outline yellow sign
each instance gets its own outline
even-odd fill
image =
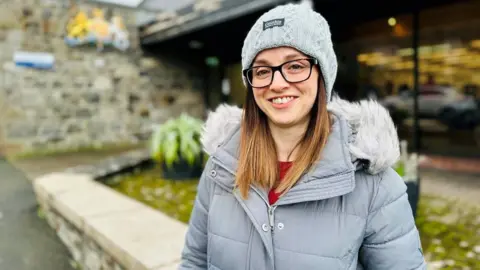
[[[117,16],[113,16],[110,22],[105,19],[103,11],[101,9],[95,8],[92,12],[92,17],[89,18],[87,14],[83,11],[79,11],[67,24],[67,35],[65,38],[65,42],[70,46],[77,46],[85,44],[96,44],[98,50],[103,50],[105,45],[110,45],[120,50],[124,51],[129,48],[130,42],[129,44],[128,33],[124,25],[122,17]]]

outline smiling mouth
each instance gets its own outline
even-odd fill
[[[289,102],[292,101],[292,100],[298,98],[294,96],[287,96],[285,97],[281,97],[269,99],[269,101],[275,104],[284,104]]]

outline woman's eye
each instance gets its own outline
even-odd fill
[[[269,73],[269,70],[265,69],[260,69],[262,70],[257,70],[256,75],[259,76],[265,75]]]
[[[304,67],[298,64],[293,64],[288,68],[291,69],[296,70],[304,68]]]

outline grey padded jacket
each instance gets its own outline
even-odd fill
[[[374,101],[351,103],[335,98],[327,107],[334,117],[333,128],[319,162],[299,180],[297,184],[273,205],[268,204],[267,191],[252,186],[247,200],[243,200],[234,185],[234,177],[237,167],[237,159],[241,113],[239,108],[223,105],[209,115],[202,140],[206,151],[210,156],[200,180],[179,269],[266,270],[320,269],[327,270],[356,270],[360,269],[375,270],[397,270],[426,269],[419,236],[408,200],[404,181],[391,167],[399,157],[399,144],[396,131],[388,112]]]

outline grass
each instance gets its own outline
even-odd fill
[[[445,198],[422,195],[419,204],[416,222],[419,230],[425,255],[428,261],[433,262],[440,269],[480,269],[480,208],[462,205],[455,201]]]
[[[136,199],[154,208],[159,210],[168,215],[185,223],[188,222],[193,205],[195,199],[198,181],[197,179],[193,179],[178,181],[173,181],[161,179],[161,169],[156,169],[127,176],[113,177],[107,184],[119,192]]]
[[[480,208],[460,205],[455,201],[438,197],[422,195],[419,203],[416,222],[419,230],[426,259],[432,262],[432,269],[480,269]],[[158,169],[111,178],[107,184],[117,191],[125,194],[163,212],[168,215],[185,223],[188,222],[195,198],[198,180],[194,179],[179,181],[172,181],[159,178],[162,172]]]

